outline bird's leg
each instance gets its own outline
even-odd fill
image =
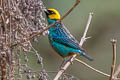
[[[60,66],[60,70],[64,70],[63,67],[65,63],[65,58],[64,58]]]
[[[72,57],[70,55],[69,57],[65,57],[63,60],[61,66],[60,64],[60,69],[63,70],[64,70],[63,67],[67,62],[70,62],[72,65],[73,63],[71,60]]]
[[[70,62],[72,66],[73,62],[71,60],[72,56],[70,56],[67,62]]]

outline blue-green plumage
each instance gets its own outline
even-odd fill
[[[66,28],[61,22],[57,22],[53,27],[49,28],[49,33],[48,37],[51,45],[59,54],[60,55],[63,57],[69,56],[75,54],[75,53],[80,54],[87,58],[87,59],[92,60],[92,58],[85,54],[83,49],[79,46],[79,42],[74,38]],[[48,21],[49,25],[56,22],[56,21],[57,20],[53,19],[48,18],[48,17],[47,15]]]

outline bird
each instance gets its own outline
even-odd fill
[[[44,11],[45,12],[48,23],[48,25],[50,25],[54,23],[56,24],[54,26],[49,28],[48,30],[49,32],[48,36],[49,42],[52,47],[60,56],[64,58],[70,56],[77,54],[75,55],[81,55],[88,59],[89,61],[93,61],[93,58],[92,58],[86,54],[84,49],[80,47],[82,46],[79,45],[79,43],[75,38],[75,36],[74,38],[68,29],[67,29],[61,21],[59,22],[56,21],[61,19],[61,15],[60,14],[56,9],[50,8]]]

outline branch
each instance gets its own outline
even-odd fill
[[[110,77],[110,75],[103,72],[99,70],[98,70],[84,62],[76,58],[74,59],[79,62],[92,70],[101,74],[105,76]]]
[[[58,80],[58,79],[69,66],[70,66],[71,62],[73,62],[75,58],[77,55],[73,55],[71,59],[63,66],[62,70],[59,70],[57,74],[54,79],[54,80]],[[80,45],[81,47],[87,38],[86,37],[86,36],[90,23],[92,19],[92,13],[90,13],[89,16],[87,24],[82,38],[81,37]]]
[[[4,15],[5,8],[4,7],[5,3],[4,0],[2,1],[3,0],[0,1],[1,5],[1,9],[0,7],[1,13],[0,17],[1,21],[1,28],[2,26],[0,35],[1,39],[1,43],[2,41],[1,45],[0,56],[0,71],[1,69],[0,74],[1,75],[0,78],[2,80],[6,80],[7,76],[7,63],[8,65],[7,60],[8,60],[7,53],[7,49],[6,51],[7,45],[6,47],[7,41],[6,30],[5,17],[5,13]]]
[[[82,46],[83,44],[86,40],[87,39],[91,37],[86,37],[89,27],[90,24],[92,19],[93,13],[89,13],[88,21],[86,25],[86,28],[84,32],[83,37],[82,37],[79,45]]]
[[[114,71],[115,71],[115,63],[116,63],[116,40],[114,40],[114,39],[111,41],[112,42],[112,46],[113,46],[113,63],[112,63],[112,67],[111,67],[111,75],[105,73],[99,70],[94,68],[95,68],[89,65],[88,64],[76,58],[74,59],[82,64],[96,72],[108,77],[110,77],[110,80],[114,79],[113,80],[117,80],[120,79],[120,78],[117,78],[118,75],[120,71],[120,65],[118,67],[117,71],[115,72],[115,74],[114,74]],[[113,75],[114,74],[114,75]]]
[[[37,36],[41,34],[45,31],[49,29],[51,27],[55,25],[56,23],[61,21],[62,20],[71,13],[73,9],[77,6],[80,1],[81,0],[76,0],[75,4],[74,4],[70,10],[63,16],[62,15],[61,19],[50,25],[41,30],[41,31],[34,34],[29,37],[25,40],[21,40],[21,41],[16,43],[12,45],[11,44],[11,48],[16,46],[20,44],[25,42],[26,41],[30,40]]]
[[[112,80],[113,79],[113,75],[115,70],[116,58],[116,40],[112,39],[111,41],[113,49],[113,59],[111,68],[111,72],[110,79],[108,80]]]

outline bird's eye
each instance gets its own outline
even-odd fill
[[[52,11],[49,11],[50,14],[56,14]]]

